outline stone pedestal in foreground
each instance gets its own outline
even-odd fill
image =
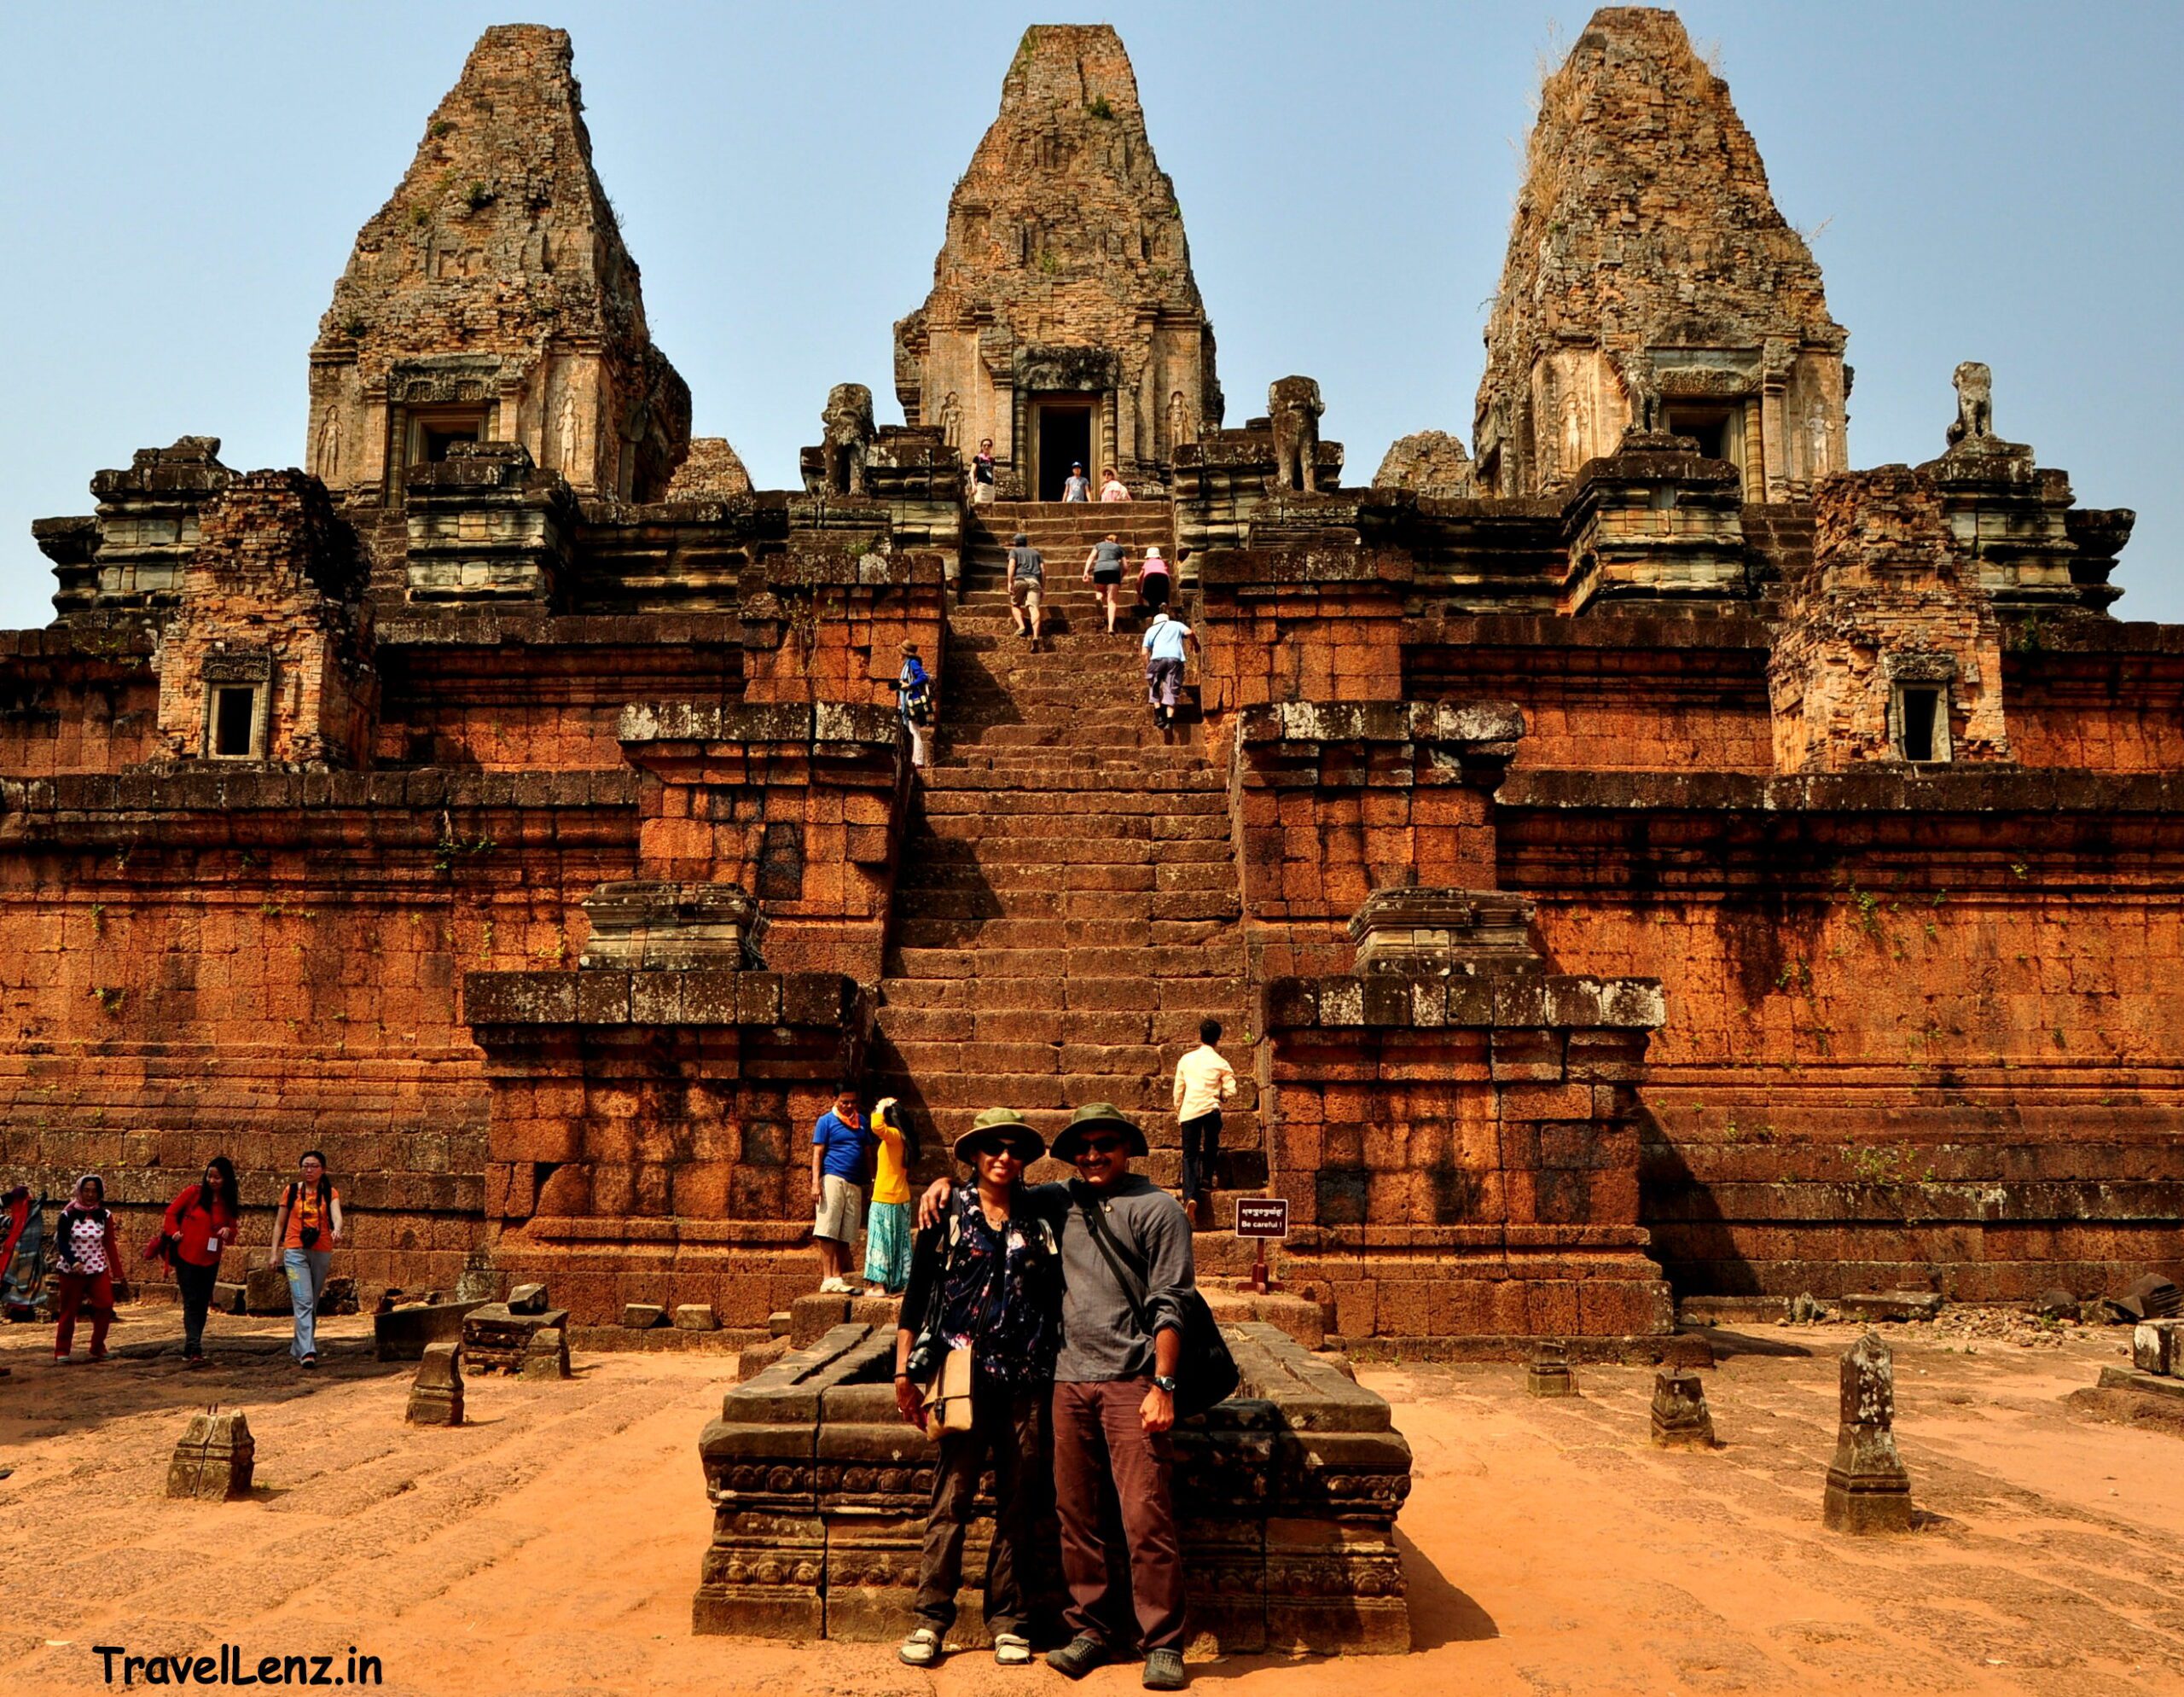
[[[1410,1449],[1390,1422],[1388,1404],[1270,1326],[1253,1322],[1225,1329],[1241,1375],[1239,1394],[1175,1431],[1176,1491],[1195,1644],[1228,1654],[1280,1651],[1401,1653],[1410,1648],[1409,1615],[1393,1524],[1409,1486]],[[915,1585],[936,1446],[897,1415],[892,1387],[892,1329],[847,1322],[731,1391],[699,1444],[716,1523],[692,1609],[694,1631],[783,1638],[896,1639],[905,1630]],[[981,1499],[969,1533],[954,1643],[985,1642],[977,1584],[990,1529],[991,1502]],[[1049,1543],[1031,1562],[1034,1616],[1059,1613],[1059,1552]]]
[[[1536,1346],[1526,1368],[1526,1389],[1530,1395],[1538,1398],[1565,1398],[1577,1395],[1565,1345],[1559,1342],[1546,1342]]]
[[[249,1495],[254,1473],[255,1444],[244,1414],[209,1412],[194,1415],[171,1461],[166,1493],[169,1497],[218,1501],[235,1500]]]
[[[461,1345],[456,1343],[443,1342],[428,1345],[411,1388],[405,1412],[406,1421],[411,1425],[456,1427],[464,1423],[464,1392],[460,1364]]]
[[[1656,1448],[1705,1450],[1713,1449],[1716,1440],[1699,1374],[1688,1369],[1666,1367],[1658,1370],[1651,1409],[1651,1443]]]
[[[1868,1332],[1844,1353],[1841,1364],[1840,1426],[1837,1450],[1827,1472],[1822,1518],[1828,1528],[1856,1535],[1908,1531],[1913,1524],[1908,1479],[1893,1437],[1893,1372],[1891,1353],[1877,1334]]]

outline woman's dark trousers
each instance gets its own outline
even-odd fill
[[[984,1616],[988,1634],[1026,1632],[1026,1560],[1051,1479],[1044,1435],[1048,1386],[1027,1392],[993,1383],[981,1374],[973,1382],[972,1432],[942,1435],[935,1466],[932,1497],[914,1611],[918,1619],[945,1636],[955,1619],[965,1538],[982,1472],[990,1463],[994,1475],[995,1518],[984,1578]]]
[[[174,1268],[183,1312],[185,1357],[195,1357],[202,1354],[201,1340],[218,1273],[217,1265],[201,1267],[177,1258]]]

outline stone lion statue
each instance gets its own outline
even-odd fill
[[[1951,449],[1969,439],[1975,441],[1992,437],[1991,375],[1989,367],[1981,362],[1962,362],[1955,368],[1953,377],[1958,401],[1958,416],[1948,427],[1945,439]]]
[[[1318,421],[1324,410],[1318,384],[1312,378],[1293,375],[1275,381],[1269,389],[1269,411],[1273,430],[1275,462],[1275,483],[1278,489],[1316,492]]]
[[[871,391],[863,384],[845,383],[833,386],[822,416],[822,453],[826,489],[833,493],[862,496],[866,493],[866,452],[875,434]]]

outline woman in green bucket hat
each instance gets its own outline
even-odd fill
[[[897,1652],[913,1667],[935,1664],[954,1620],[964,1541],[981,1473],[990,1464],[995,1481],[995,1521],[984,1580],[984,1613],[997,1662],[1008,1666],[1029,1664],[1028,1599],[1033,1532],[1049,1479],[1045,1417],[1060,1336],[1061,1277],[1058,1236],[1051,1222],[1024,1206],[1023,1171],[1046,1153],[1043,1138],[1013,1109],[984,1110],[953,1147],[956,1159],[973,1169],[976,1183],[956,1187],[949,1207],[916,1239],[897,1333],[895,1391],[902,1416],[938,1438],[938,1454],[915,1607],[917,1623]]]

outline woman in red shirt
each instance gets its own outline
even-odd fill
[[[193,1369],[206,1365],[200,1343],[224,1248],[235,1239],[240,1212],[238,1185],[233,1165],[225,1155],[216,1155],[208,1164],[201,1180],[179,1193],[166,1211],[164,1233],[183,1309],[185,1364]]]

